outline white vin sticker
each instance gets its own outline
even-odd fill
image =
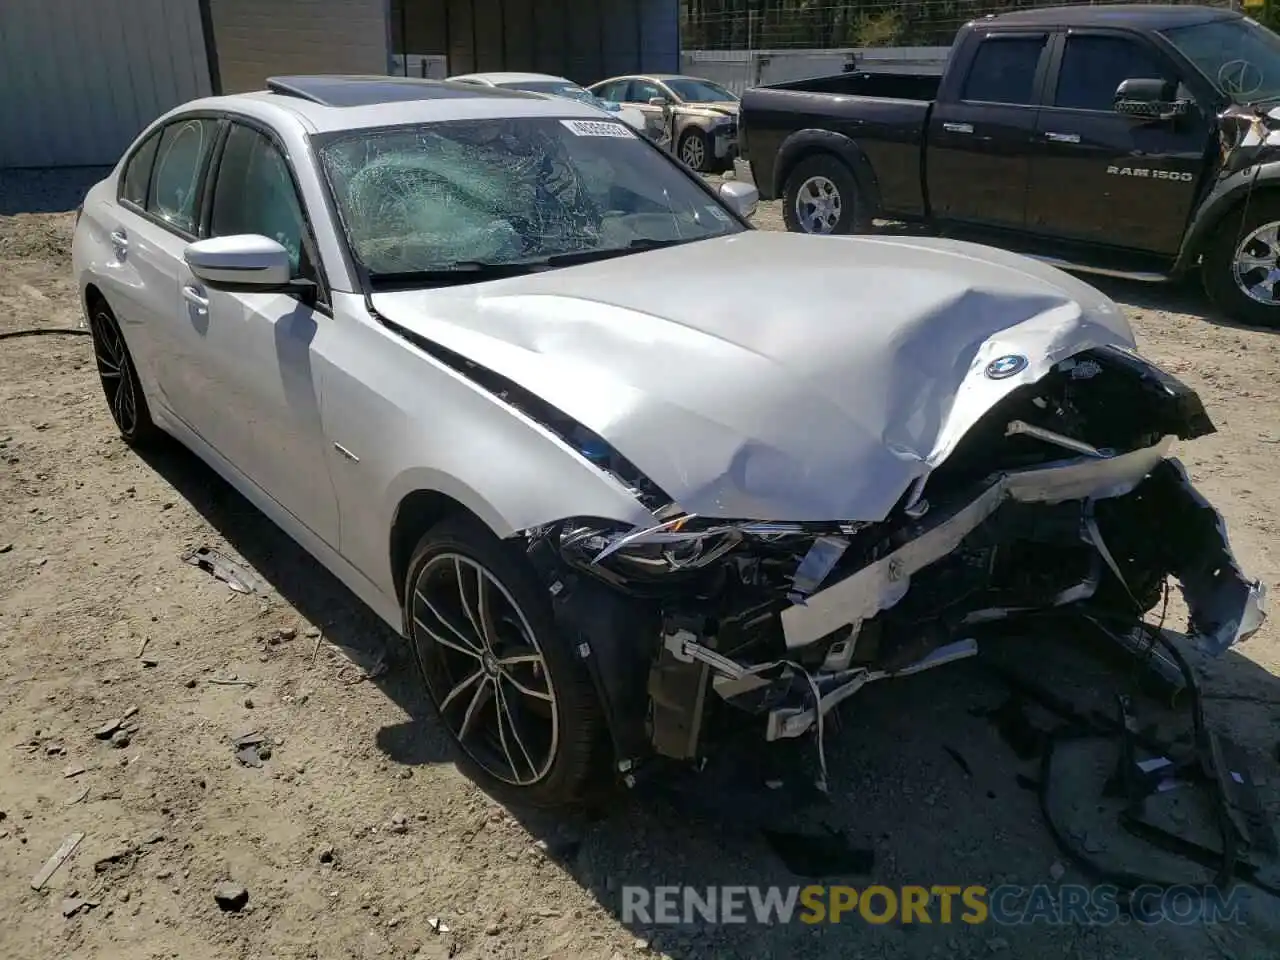
[[[608,121],[582,120],[561,120],[563,125],[577,136],[593,136],[631,138],[635,135],[625,124]]]

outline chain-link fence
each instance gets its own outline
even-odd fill
[[[682,47],[686,50],[769,50],[947,46],[963,23],[984,15],[1060,4],[1031,0],[845,0],[682,0]],[[1239,0],[1199,0],[1203,5],[1239,6]]]

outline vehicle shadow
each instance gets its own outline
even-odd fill
[[[943,922],[935,900],[928,922],[902,922],[901,913],[886,912],[883,898],[864,914],[855,906],[838,922],[803,922],[801,905],[790,923],[754,923],[750,898],[739,895],[744,922],[709,923],[695,910],[669,924],[654,908],[655,887],[678,885],[705,895],[707,888],[780,887],[782,892],[816,883],[899,889],[903,886],[1091,883],[1054,844],[1035,785],[1040,762],[1019,757],[1019,731],[991,711],[1009,702],[1010,688],[984,661],[970,660],[908,679],[873,684],[845,704],[828,725],[824,754],[828,792],[812,789],[819,767],[816,743],[808,738],[767,747],[754,729],[728,741],[701,773],[651,781],[618,793],[595,814],[555,814],[508,807],[551,858],[646,948],[680,960],[722,957],[777,958],[871,956],[1059,956],[1200,957],[1219,954],[1200,925],[1164,925],[1158,930],[1120,925],[1101,930],[1066,924],[1026,923],[1014,926],[965,922],[958,901],[950,922]],[[404,644],[329,573],[193,455],[171,443],[145,458],[216,530],[247,564],[362,668],[386,658],[391,670],[372,681],[411,718],[371,733],[389,762],[410,766],[454,762],[455,755],[422,694]],[[1274,723],[1280,715],[1280,681],[1244,655],[1248,648],[1207,662],[1196,656],[1210,726],[1225,730],[1248,751],[1265,811],[1280,802]],[[1128,677],[1071,636],[1029,635],[1001,645],[1007,665],[1052,686],[1057,695],[1114,715],[1116,694],[1130,690]],[[1096,846],[1126,870],[1168,876],[1169,856],[1147,851],[1099,814],[1086,827]],[[1280,942],[1280,915],[1265,895],[1249,898],[1245,914],[1249,924],[1232,935]],[[1071,809],[1102,810],[1098,783],[1071,773]],[[1182,716],[1151,708],[1160,722]],[[1203,871],[1190,871],[1192,882],[1208,882]],[[1106,746],[1105,764],[1114,764],[1115,748]]]

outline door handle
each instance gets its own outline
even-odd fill
[[[182,290],[182,297],[189,303],[201,310],[207,309],[210,300],[205,296],[196,288],[190,285],[185,285]]]
[[[1072,143],[1077,144],[1082,140],[1079,134],[1067,133],[1046,132],[1045,136],[1047,141],[1062,143]]]
[[[944,122],[942,125],[944,130],[948,132],[962,134],[972,134],[974,129],[972,124],[955,122]]]
[[[122,230],[116,230],[110,233],[110,239],[113,246],[118,250],[125,250],[128,246],[128,241],[127,234]]]

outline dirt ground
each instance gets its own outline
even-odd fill
[[[902,925],[649,928],[621,923],[619,891],[624,884],[797,884],[733,803],[694,814],[678,803],[624,798],[597,820],[538,817],[500,807],[457,771],[395,638],[337,582],[194,458],[176,449],[142,459],[117,439],[99,390],[87,336],[57,335],[0,339],[0,954],[7,958],[344,958],[349,957],[610,958],[664,954],[674,958],[929,957],[1250,958],[1280,956],[1280,909],[1263,895],[1249,896],[1244,925],[1135,927]],[[1016,788],[1017,760],[975,708],[993,700],[991,683],[965,665],[870,689],[850,704],[829,749],[832,802],[820,816],[874,854],[874,868],[851,884],[1084,882],[1054,846],[1032,793]],[[1201,489],[1224,511],[1240,561],[1275,592],[1279,578],[1280,337],[1213,320],[1197,292],[1109,284],[1106,291],[1126,306],[1145,352],[1200,391],[1220,431],[1179,450]],[[69,270],[71,213],[85,179],[10,175],[0,182],[0,331],[76,327],[80,318]],[[1202,668],[1210,720],[1247,747],[1270,814],[1280,809],[1277,737],[1280,631],[1273,620],[1257,637]],[[266,582],[259,595],[241,595],[180,558],[201,544],[245,560]],[[250,732],[266,738],[271,754],[256,767],[238,763],[232,742]],[[69,834],[84,838],[39,893],[31,880]],[[250,899],[239,913],[220,910],[213,893],[227,881],[244,886]],[[112,741],[95,735],[116,719],[126,732]],[[778,211],[765,208],[759,222],[777,228]]]

